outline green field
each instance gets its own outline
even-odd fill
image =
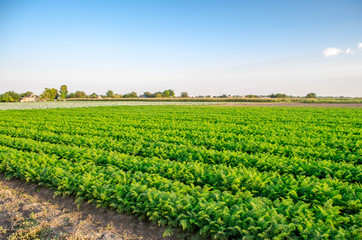
[[[62,194],[71,194],[82,200],[90,201],[99,205],[134,214],[160,225],[168,226],[169,230],[182,229],[192,235],[208,239],[360,239],[362,232],[362,108],[313,108],[190,106],[114,106],[87,108],[15,110],[0,111],[0,171],[11,177],[17,177],[49,187]]]

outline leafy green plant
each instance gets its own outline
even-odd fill
[[[181,229],[199,238],[214,239],[355,239],[360,235],[362,206],[361,135],[362,111],[357,109],[285,108],[244,108],[185,106],[126,106],[118,107],[9,111],[0,112],[0,171],[9,177],[16,177],[52,188],[59,194],[70,194],[77,197],[77,202],[90,201],[101,207],[109,207],[121,212],[136,214],[168,229],[164,235],[172,234],[172,229]]]

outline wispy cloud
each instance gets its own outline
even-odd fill
[[[351,49],[352,48],[347,48],[345,52],[347,54],[353,54],[356,52]]]
[[[324,56],[328,57],[331,56],[335,56],[340,54],[344,52],[339,48],[328,48],[326,49],[322,52]],[[361,46],[362,48],[362,43]]]
[[[359,43],[358,46],[359,49],[362,49],[362,43]]]

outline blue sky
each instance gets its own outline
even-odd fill
[[[91,93],[103,94],[110,89],[117,93],[156,91],[172,88],[178,93],[186,91],[193,95],[219,95],[224,93],[234,95],[283,93],[302,96],[310,92],[326,96],[362,96],[362,1],[205,1],[198,0],[150,1],[72,1],[0,0],[0,93],[10,90],[21,92],[29,90],[39,93],[46,87],[58,88],[63,84],[68,85],[70,91],[82,90]]]

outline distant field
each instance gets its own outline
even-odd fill
[[[196,106],[119,106],[111,107],[60,109],[9,110],[0,112],[0,171],[11,177],[16,177],[46,186],[62,194],[71,194],[78,198],[145,218],[157,224],[170,227],[166,234],[177,228],[206,239],[357,239],[361,236],[362,196],[362,108],[356,108],[252,107]]]
[[[216,105],[231,106],[276,106],[299,107],[351,107],[355,108],[357,107],[362,108],[362,103],[339,103],[341,102],[333,103],[312,103],[290,102],[229,102],[221,101],[219,102],[215,101],[207,102],[197,101],[193,102],[183,101],[158,101],[154,100],[146,101],[138,101],[106,100],[102,101],[98,100],[80,100],[78,101],[64,101],[42,102],[28,102],[0,103],[0,110],[8,110],[15,109],[19,110],[26,109],[41,109],[64,108],[76,108],[89,107],[112,106],[126,106],[149,105],[211,105],[218,106]]]
[[[68,100],[75,101],[123,101],[125,102],[130,101],[135,102],[133,101],[142,102],[229,102],[234,103],[232,102],[249,103],[258,103],[256,102],[265,103],[276,103],[280,102],[291,103],[362,103],[362,98],[315,98],[317,99],[309,98],[236,98],[230,97],[232,98],[110,98],[96,99],[88,98],[78,99],[74,98]]]
[[[111,106],[121,106],[128,105],[132,106],[137,105],[210,105],[221,104],[216,102],[175,102],[177,101],[172,102],[168,101],[169,102],[151,102],[129,101],[97,101],[64,101],[42,102],[25,102],[3,103],[0,102],[0,110],[7,110],[16,109],[20,110],[25,109],[40,109],[63,108],[73,108],[88,107]]]

